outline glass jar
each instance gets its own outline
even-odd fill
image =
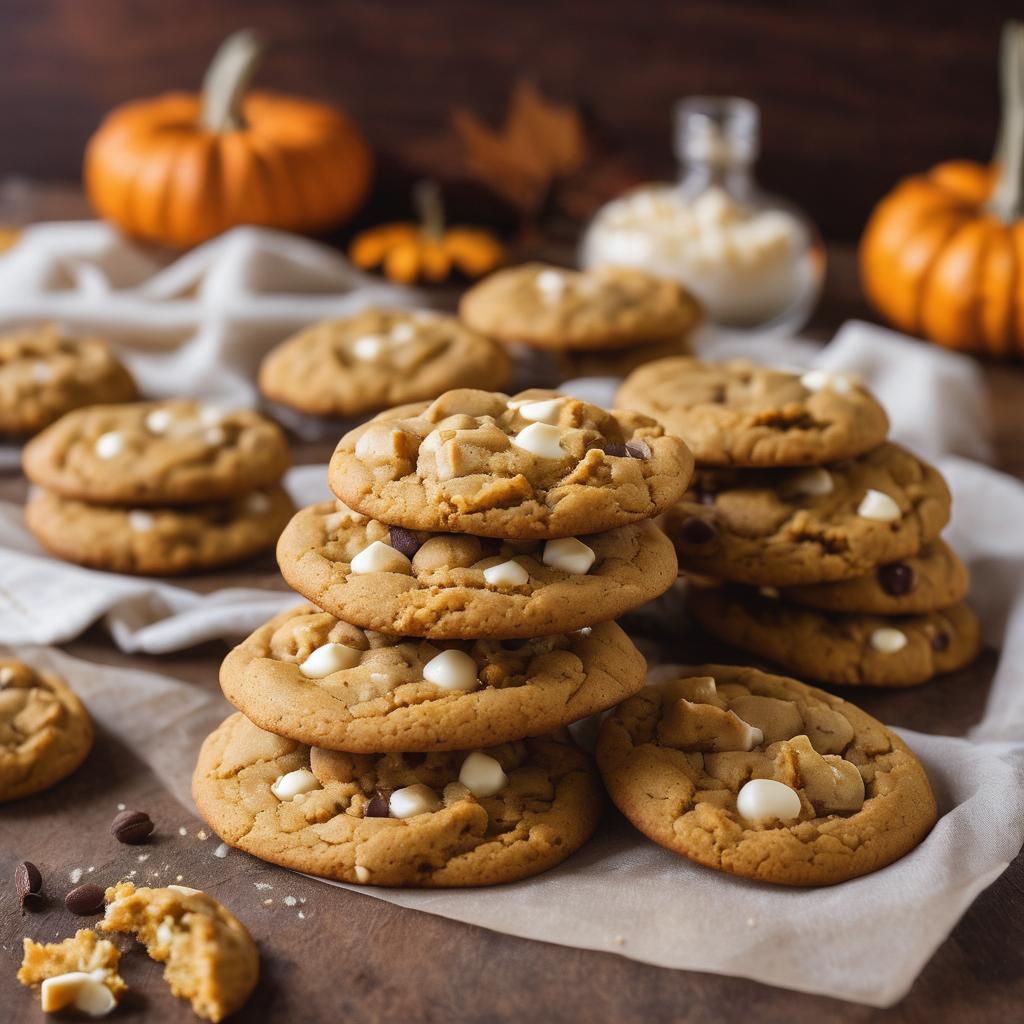
[[[704,305],[711,323],[731,330],[756,334],[794,332],[806,323],[820,294],[825,268],[824,246],[812,221],[792,203],[761,191],[752,175],[759,148],[759,110],[753,102],[735,97],[688,97],[675,107],[675,148],[681,171],[678,183],[646,184],[605,205],[597,214],[584,235],[580,255],[582,266],[627,265],[681,281]]]

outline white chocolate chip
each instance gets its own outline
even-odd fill
[[[167,888],[186,896],[202,895],[204,891],[178,884],[169,884]]]
[[[114,458],[123,452],[125,443],[123,434],[117,431],[111,431],[103,434],[95,441],[95,451],[98,457],[106,460]]]
[[[352,347],[353,354],[360,360],[367,361],[377,360],[387,347],[387,341],[379,336],[371,335],[358,338],[353,342]]]
[[[529,580],[529,573],[521,564],[514,560],[509,560],[485,569],[483,574],[486,584],[493,586],[518,586],[526,584]]]
[[[427,662],[423,669],[423,679],[445,690],[467,692],[475,689],[479,686],[478,671],[475,661],[465,652],[452,648],[442,652]]]
[[[798,818],[801,810],[801,801],[796,791],[783,783],[770,779],[752,779],[742,786],[737,796],[737,811],[741,817],[752,822],[765,822],[775,820],[786,822]]]
[[[356,865],[354,871],[357,882],[364,884],[370,881],[370,872],[364,865]]]
[[[839,394],[847,394],[852,390],[853,382],[848,376],[832,374],[822,370],[814,369],[803,374],[800,379],[802,386],[809,391],[816,392],[827,389]]]
[[[815,467],[804,471],[790,478],[787,482],[786,487],[789,492],[796,495],[815,497],[825,496],[832,493],[834,489],[834,481],[829,471],[823,467]]]
[[[35,362],[32,367],[32,378],[37,383],[48,383],[52,378],[52,370],[45,362]]]
[[[867,519],[883,522],[892,522],[901,518],[901,513],[898,505],[892,497],[878,490],[868,489],[857,510],[858,515]]]
[[[389,337],[392,343],[399,344],[405,344],[414,339],[416,335],[416,329],[409,323],[402,322],[394,325],[389,332]]]
[[[149,412],[145,418],[145,426],[151,433],[160,435],[166,432],[172,423],[173,418],[170,410],[163,408],[157,408]]]
[[[199,410],[198,417],[201,424],[206,427],[210,427],[219,426],[225,418],[230,415],[231,410],[223,406],[211,404],[205,404]]]
[[[170,946],[173,940],[173,918],[167,916],[161,921],[156,930],[156,938],[158,943],[163,946]]]
[[[268,495],[263,492],[256,491],[249,494],[246,498],[244,504],[245,513],[254,516],[258,516],[266,514],[270,509],[272,504]]]
[[[566,453],[561,444],[562,432],[557,426],[535,422],[525,428],[512,438],[512,442],[517,446],[541,458],[560,459],[565,457]]]
[[[556,569],[573,574],[586,575],[595,562],[596,556],[593,550],[576,538],[569,537],[548,541],[545,545],[542,557],[544,564]]]
[[[535,280],[535,286],[541,293],[545,301],[557,301],[567,286],[568,282],[566,276],[558,270],[546,269],[538,274]]]
[[[103,983],[107,973],[102,967],[90,972],[72,972],[43,979],[41,987],[41,1009],[48,1013],[73,1008],[94,1018],[104,1016],[114,1009],[116,1001],[110,989]]]
[[[436,454],[443,443],[440,430],[435,429],[426,435],[420,444],[419,451],[422,454]]]
[[[412,566],[409,558],[386,543],[378,540],[373,542],[353,557],[350,566],[351,572],[358,575],[380,572],[402,573],[412,575]]]
[[[486,798],[496,794],[508,784],[508,778],[497,760],[481,752],[473,752],[466,757],[460,769],[459,780],[476,798]]]
[[[132,510],[128,512],[127,517],[130,528],[137,533],[147,533],[153,531],[155,524],[155,520],[152,514],[143,510]]]
[[[320,785],[315,775],[308,769],[297,769],[280,776],[271,786],[271,792],[280,800],[290,800],[296,797],[320,788]]]
[[[563,397],[548,400],[526,403],[518,406],[518,412],[527,420],[544,423],[551,425],[557,424],[560,412],[568,400]]]
[[[889,627],[876,629],[871,635],[869,641],[872,648],[883,653],[895,653],[903,649],[908,642],[907,636],[901,630]]]
[[[358,664],[362,656],[360,651],[346,645],[335,643],[327,643],[315,649],[299,666],[301,673],[308,678],[318,679],[323,678],[335,672],[351,668]]]
[[[416,784],[396,790],[391,795],[389,801],[389,814],[393,817],[401,819],[409,818],[424,813],[431,813],[439,809],[440,802],[434,791],[424,784]]]

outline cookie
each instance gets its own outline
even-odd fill
[[[455,534],[433,534],[386,526],[350,510],[340,502],[327,502],[302,509],[290,522],[278,542],[278,560],[286,582],[313,603],[352,624],[393,634],[439,638],[526,637],[566,632],[614,618],[664,593],[676,579],[676,559],[672,544],[652,522],[644,521],[591,536],[544,541],[506,541]]]
[[[61,679],[51,673],[38,671],[19,661],[0,658],[0,802],[26,797],[51,787],[76,770],[88,754],[93,740],[92,722],[83,704]]]
[[[922,765],[896,734],[850,703],[796,681],[747,668],[709,665],[679,671],[681,676],[650,686],[618,707],[603,723],[597,743],[597,761],[612,800],[633,825],[655,842],[700,864],[760,881],[800,886],[831,885],[875,871],[904,856],[924,839],[937,819],[936,803]]]
[[[277,426],[258,414],[245,409],[231,410],[187,399],[161,402],[95,406],[67,414],[28,443],[22,456],[25,473],[33,482],[64,497],[96,503],[166,505],[211,501],[235,496],[277,482],[290,463],[286,439]]]
[[[757,470],[699,469],[686,496],[665,515],[664,527],[675,545],[682,569],[735,582],[782,587],[864,576],[878,565],[908,557],[937,536],[949,519],[951,499],[948,487],[938,471],[896,444],[887,443],[864,455],[824,467]]]
[[[534,347],[559,350],[618,349],[640,344],[682,338],[694,328],[702,316],[696,300],[678,283],[631,268],[601,268],[580,272],[540,263],[531,263],[497,271],[465,293],[458,308],[461,319],[472,329],[503,342],[521,342]]]
[[[357,752],[460,750],[498,744],[546,733],[614,705],[643,686],[645,660],[617,624],[605,623],[573,633],[509,643],[493,639],[457,642],[433,642],[364,631],[312,606],[303,606],[276,616],[232,651],[221,666],[220,679],[225,696],[257,726],[313,746]]]
[[[74,1010],[89,1016],[103,1016],[112,1011],[128,988],[118,971],[121,952],[111,941],[99,938],[92,929],[78,929],[74,936],[59,942],[45,944],[37,943],[27,937],[23,939],[23,960],[16,979],[23,985],[40,988],[42,1011],[46,1013]]]
[[[26,524],[43,547],[61,559],[94,568],[116,572],[154,576],[169,576],[202,571],[237,562],[273,547],[294,511],[294,504],[281,485],[274,485],[230,499],[199,505],[131,508],[95,505],[39,490],[29,500],[25,508]]]
[[[145,945],[147,954],[158,962],[165,963],[164,978],[175,996],[190,1001],[193,1012],[202,1019],[219,1022],[237,1010],[247,1001],[259,978],[259,952],[248,930],[230,911],[206,893],[180,885],[157,888],[136,888],[130,881],[106,889],[106,914],[97,927],[102,932],[132,934]]]
[[[686,606],[704,629],[724,641],[808,678],[831,684],[895,688],[922,684],[936,675],[961,669],[975,658],[981,645],[978,619],[964,603],[922,615],[900,617],[820,612],[791,605],[738,588],[690,587]]]
[[[498,344],[464,327],[455,317],[434,313],[371,309],[344,319],[320,323],[283,342],[264,359],[259,374],[259,388],[267,398],[300,411],[319,416],[352,417],[411,402],[432,399],[451,388],[466,387],[501,390],[509,383],[509,358]]]
[[[0,336],[0,437],[15,437],[35,434],[71,410],[99,403],[129,402],[138,397],[134,380],[104,340],[96,338],[73,338],[63,335],[55,325],[47,324]]]
[[[915,555],[879,566],[866,575],[855,579],[787,588],[780,593],[785,601],[824,611],[853,612],[881,615],[919,614],[943,609],[964,599],[969,589],[968,569],[946,542],[939,538],[927,544]]]
[[[504,394],[465,389],[448,392],[432,402],[397,408],[346,434],[339,443],[329,466],[329,486],[345,504],[363,514],[407,529],[512,538],[556,538],[604,531],[654,516],[682,495],[692,472],[692,458],[683,441],[669,436],[654,421],[636,414],[612,412],[550,391],[525,391],[512,400]]]
[[[700,465],[758,467],[814,465],[857,456],[885,442],[889,418],[873,396],[849,377],[813,369],[801,375],[759,366],[747,360],[710,363],[682,356],[649,363],[636,370],[623,384],[616,397],[616,406],[636,410],[658,420],[671,433],[684,439]]]
[[[306,746],[261,730],[238,713],[226,720],[203,744],[193,780],[193,795],[201,814],[222,840],[261,859],[310,874],[360,884],[435,888],[499,884],[535,875],[558,864],[586,842],[598,825],[602,804],[601,786],[589,757],[564,732],[472,752],[366,755],[335,752]]]

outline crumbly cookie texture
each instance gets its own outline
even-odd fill
[[[833,884],[880,869],[911,851],[926,836],[937,818],[936,804],[923,768],[899,737],[862,711],[839,698],[796,681],[746,668],[709,665],[687,670],[686,676],[651,686],[618,707],[603,723],[597,746],[597,761],[613,801],[637,828],[654,841],[701,864],[761,881],[803,886]]]
[[[456,534],[434,534],[392,528],[354,512],[338,501],[303,508],[291,521],[278,542],[278,560],[286,582],[313,603],[354,625],[401,635],[453,638],[541,636],[569,631],[617,617],[667,591],[677,576],[674,547],[653,523],[645,521],[598,534],[554,541],[507,541]]]
[[[347,318],[320,323],[283,342],[264,359],[259,374],[260,391],[272,400],[309,414],[346,417],[369,413],[400,404],[430,399],[457,386],[500,390],[508,384],[510,369],[509,357],[498,344],[466,328],[454,317],[436,313],[372,309]]]
[[[144,575],[165,576],[206,570],[240,561],[272,547],[294,512],[294,504],[281,486],[273,485],[231,499],[200,505],[133,508],[95,505],[40,490],[27,502],[25,512],[28,528],[48,551],[67,561],[109,571]]]
[[[232,651],[221,666],[221,685],[227,698],[259,727],[310,745],[357,752],[461,750],[507,742],[550,731],[614,705],[642,687],[646,662],[623,631],[612,622],[572,633],[509,643],[491,639],[456,642],[433,642],[364,631],[312,606],[303,606],[273,618]]]
[[[38,671],[19,661],[0,659],[0,802],[21,798],[47,789],[73,772],[87,756],[93,742],[93,730],[90,717],[78,697],[56,675]]]
[[[164,977],[174,995],[190,1001],[193,1011],[203,1019],[219,1022],[240,1008],[255,988],[259,975],[259,952],[248,930],[234,915],[208,894],[181,886],[136,889],[131,882],[123,882],[106,890],[107,912],[98,927],[101,931],[132,934],[145,945],[147,953],[152,959],[165,964]]]
[[[399,407],[344,435],[330,461],[329,483],[336,496],[356,511],[409,529],[513,538],[553,538],[603,531],[654,516],[681,496],[692,473],[692,457],[682,440],[666,435],[654,421],[636,414],[609,411],[550,391],[526,391],[511,399],[505,394],[463,389],[448,392],[431,403]]]
[[[685,439],[699,465],[769,467],[818,464],[856,456],[880,445],[886,438],[889,423],[885,412],[871,394],[849,377],[817,371],[790,373],[759,366],[745,359],[713,364],[686,357],[651,362],[637,369],[623,384],[616,397],[617,407],[633,409],[659,420],[669,432]]]
[[[288,445],[278,426],[256,413],[243,409],[231,410],[190,400],[93,406],[69,413],[29,442],[23,453],[24,472],[33,482],[64,497],[98,503],[168,505],[210,501],[231,497],[278,482],[289,463]]]
[[[935,675],[958,670],[974,659],[980,648],[980,630],[976,616],[963,602],[942,610],[914,616],[892,616],[819,612],[735,588],[691,587],[686,601],[692,615],[707,631],[733,645],[764,658],[785,669],[824,683],[878,687],[906,687],[926,682]]]
[[[128,987],[117,971],[122,952],[111,942],[101,938],[91,929],[80,929],[71,937],[57,943],[39,944],[28,938],[23,939],[23,960],[16,979],[24,986],[42,987],[42,1008],[44,1012],[56,1012],[67,1009],[77,1009],[86,1013],[91,1006],[90,1016],[102,1016],[111,1011]]]
[[[951,499],[947,485],[937,470],[896,444],[887,443],[869,453],[825,467],[760,470],[700,469],[684,499],[668,511],[663,525],[674,544],[683,570],[738,582],[779,587],[859,577],[881,564],[908,557],[937,536],[949,519]]]
[[[473,329],[502,341],[521,342],[537,347],[561,350],[617,349],[644,343],[680,338],[689,333],[701,319],[701,310],[693,298],[680,284],[636,270],[623,268],[602,268],[581,272],[539,263],[530,263],[496,272],[464,294],[459,307],[460,317]]]
[[[35,434],[71,410],[98,403],[128,402],[138,397],[134,380],[104,340],[96,338],[73,338],[63,335],[55,325],[47,324],[0,336],[0,437],[15,437]]]
[[[822,611],[855,612],[879,615],[921,614],[946,608],[964,599],[969,591],[969,574],[967,568],[948,544],[940,538],[927,544],[915,555],[879,566],[866,575],[855,579],[785,588],[780,595],[784,600]]]
[[[473,752],[367,755],[341,753],[312,748],[258,729],[240,713],[228,718],[203,744],[193,781],[193,794],[202,815],[223,840],[262,859],[316,875],[359,884],[428,887],[473,886],[509,882],[540,873],[561,862],[583,844],[597,827],[602,805],[601,787],[589,758],[562,732]]]

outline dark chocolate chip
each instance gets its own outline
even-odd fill
[[[389,798],[378,790],[369,801],[364,812],[364,817],[389,817]]]
[[[885,592],[891,596],[897,597],[909,593],[915,585],[915,575],[913,569],[905,563],[897,562],[880,567],[877,574],[880,584]]]
[[[652,452],[648,444],[642,440],[633,440],[626,442],[625,447],[629,455],[633,458],[642,460],[646,460],[650,459]]]
[[[936,633],[931,642],[932,648],[937,652],[945,651],[950,646],[950,638],[948,634],[940,631],[941,632]]]
[[[390,542],[392,547],[410,559],[415,555],[421,545],[411,530],[396,526],[389,526]]]
[[[114,819],[111,825],[111,832],[118,841],[124,844],[139,844],[145,842],[154,831],[154,824],[146,812],[126,810],[118,814]]]
[[[20,904],[21,914],[25,913],[27,907],[32,908],[38,906],[42,901],[42,877],[38,867],[27,861],[18,865],[15,871],[15,884]]]
[[[716,537],[716,531],[712,524],[707,521],[693,515],[682,522],[679,531],[680,537],[688,545],[703,545],[708,543]]]
[[[81,885],[71,890],[65,897],[65,904],[68,910],[74,914],[81,916],[86,916],[99,913],[104,907],[104,890],[99,886],[91,883]]]

